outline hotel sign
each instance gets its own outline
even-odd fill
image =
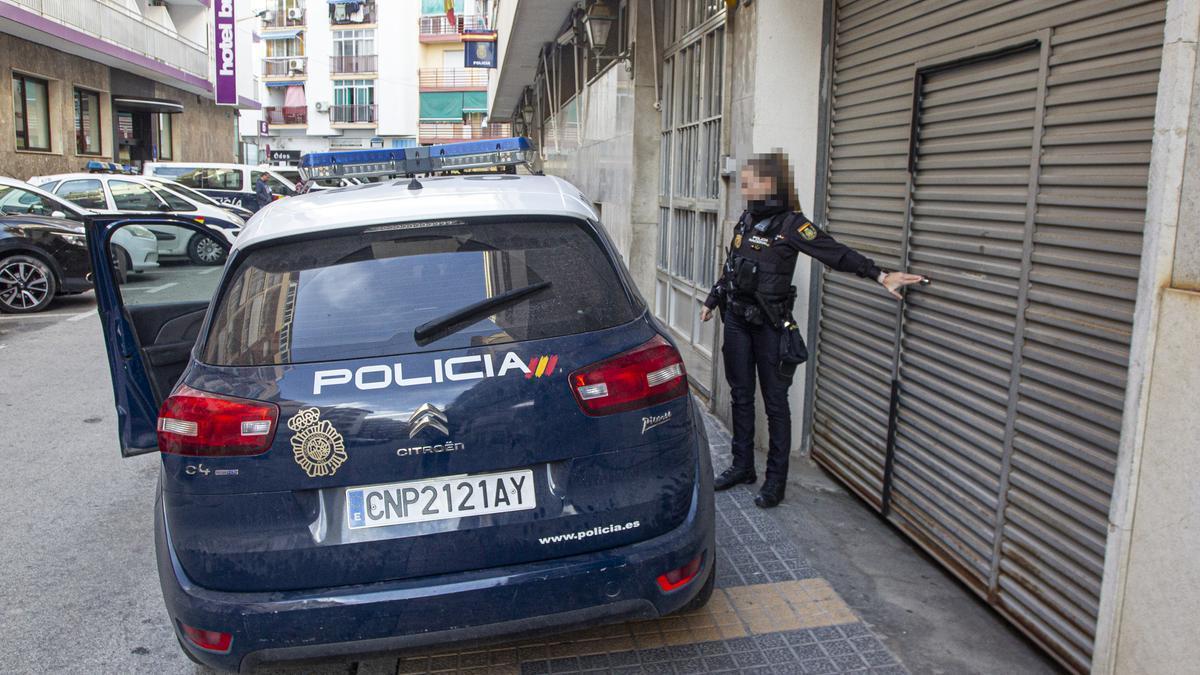
[[[236,67],[236,39],[235,0],[215,0],[215,32],[214,53],[216,60],[215,69],[216,105],[238,105]]]

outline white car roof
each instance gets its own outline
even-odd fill
[[[581,192],[571,184],[557,177],[521,175],[477,175],[418,179],[423,189],[410,191],[408,178],[309,193],[278,200],[259,210],[248,222],[237,239],[234,248],[238,249],[275,239],[316,232],[324,232],[367,225],[426,220],[440,220],[486,216],[561,216],[595,219],[599,217]]]
[[[68,180],[91,179],[104,181],[111,180],[128,180],[132,182],[142,183],[148,178],[141,175],[135,174],[100,173],[78,172],[75,173],[70,173],[31,177],[30,182],[37,181],[42,183],[54,181],[60,182]]]

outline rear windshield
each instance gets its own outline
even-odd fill
[[[314,241],[297,241],[251,251],[235,272],[215,311],[203,361],[216,365],[245,366],[323,361],[391,355],[538,339],[604,329],[633,320],[638,311],[630,300],[613,265],[594,236],[583,223],[558,221],[510,222],[458,221],[446,225],[409,229],[407,224]],[[480,318],[459,331],[426,344],[418,344],[413,332],[418,326],[490,297],[546,282],[550,285]]]

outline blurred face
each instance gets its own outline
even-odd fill
[[[741,195],[745,200],[764,200],[774,195],[775,189],[774,180],[769,177],[760,177],[752,166],[748,164],[742,167],[740,174]]]

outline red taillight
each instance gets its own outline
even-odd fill
[[[600,416],[643,408],[676,398],[685,394],[687,390],[686,370],[678,351],[661,336],[657,336],[641,346],[573,372],[569,379],[574,394],[583,411],[590,416]]]
[[[164,453],[197,456],[233,456],[261,454],[271,446],[279,413],[278,407],[271,403],[223,396],[201,391],[186,386],[182,386],[163,403],[159,413],[157,437],[160,451]]]
[[[691,582],[698,574],[702,566],[703,554],[701,554],[684,566],[667,572],[661,575],[657,578],[657,582],[660,588],[663,592],[670,592],[681,588]]]
[[[208,651],[226,653],[230,650],[232,642],[232,634],[223,632],[199,629],[180,622],[180,626],[187,640],[195,646]]]

